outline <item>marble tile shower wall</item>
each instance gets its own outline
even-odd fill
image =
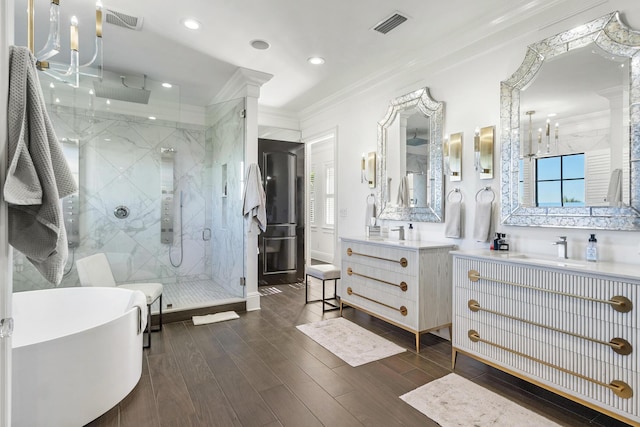
[[[203,236],[206,202],[203,196],[207,171],[205,160],[205,127],[168,121],[151,121],[138,117],[55,106],[49,110],[59,138],[79,139],[80,149],[80,245],[71,252],[62,286],[79,286],[79,281],[73,260],[99,252],[107,253],[117,282],[155,280],[169,283],[182,279],[211,278],[207,265]],[[175,201],[176,214],[174,223],[175,235],[173,246],[160,243],[160,151],[162,147],[176,149],[174,181],[177,191]],[[14,251],[14,291],[22,291],[52,287],[37,272],[23,255]],[[125,204],[130,210],[130,215],[125,220],[114,217],[114,208]],[[169,257],[170,250],[175,264],[180,260],[180,232],[183,231],[184,255],[182,265],[176,268],[171,265]],[[183,230],[180,230],[179,190],[183,192]]]

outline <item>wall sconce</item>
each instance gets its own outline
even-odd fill
[[[474,168],[477,172],[480,168],[480,129],[476,126],[474,133]]]
[[[493,156],[495,137],[495,130],[493,126],[479,128],[478,135],[478,150],[477,154],[480,179],[493,179]]]
[[[442,146],[443,156],[444,168],[443,172],[445,176],[449,176],[451,174],[449,160],[450,160],[449,153],[450,155],[449,145],[449,141],[447,137],[445,137],[443,141],[443,148]]]
[[[461,163],[462,151],[462,142],[463,134],[461,133],[450,134],[449,143],[449,161],[450,177],[450,181],[461,181],[461,175],[462,167]]]
[[[367,153],[369,154],[362,153],[361,164],[361,183],[367,182],[370,188],[375,188],[376,184],[376,153],[374,152]]]
[[[368,183],[370,188],[376,188],[376,152],[370,152],[367,157],[366,166],[366,175]]]

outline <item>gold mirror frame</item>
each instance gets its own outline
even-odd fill
[[[619,12],[614,12],[570,30],[548,38],[529,46],[524,61],[516,72],[501,84],[501,222],[506,225],[621,230],[640,230],[640,125],[640,32],[630,29],[620,19]],[[528,85],[542,66],[544,61],[575,49],[583,47],[594,42],[603,50],[614,55],[630,58],[630,107],[630,185],[629,206],[619,207],[526,207],[519,204],[520,118],[520,91]]]

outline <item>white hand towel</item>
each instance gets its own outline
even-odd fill
[[[491,224],[492,206],[492,201],[477,201],[476,206],[473,237],[477,242],[486,242],[489,240]]]
[[[622,199],[622,170],[618,168],[613,170],[610,179],[606,200],[609,206],[619,206]]]
[[[243,199],[243,215],[247,220],[256,222],[262,232],[266,231],[267,224],[266,213],[266,199],[264,190],[261,181],[261,173],[258,165],[254,163],[249,166],[245,182],[245,187]]]
[[[445,237],[452,238],[461,238],[461,219],[462,201],[447,201],[445,208]]]
[[[401,178],[398,190],[397,201],[397,205],[400,207],[409,207],[409,185],[407,176],[406,175]]]
[[[9,243],[26,256],[46,280],[57,285],[61,282],[68,254],[66,233],[59,199],[76,192],[77,187],[56,136],[46,109],[35,64],[35,58],[27,48],[11,46],[10,51],[10,67],[8,113],[8,125],[9,129],[8,154],[9,158],[7,175],[3,192],[8,203]]]
[[[376,210],[375,201],[373,197],[368,197],[367,201],[367,205],[365,215],[365,227],[368,226],[373,225],[371,222],[371,218],[375,218],[376,216]]]

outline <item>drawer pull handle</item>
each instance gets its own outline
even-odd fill
[[[357,293],[353,291],[351,287],[348,287],[347,290],[348,295],[354,295],[364,299],[378,304],[388,308],[399,312],[404,316],[406,316],[408,312],[406,307],[402,306],[399,308],[394,307],[376,300]]]
[[[399,284],[394,283],[380,279],[354,272],[350,266],[347,270],[348,275],[353,275],[380,282],[386,284],[396,287],[400,288],[403,292],[407,291],[408,287],[407,283],[403,281]]]
[[[350,248],[348,248],[346,252],[348,256],[357,255],[376,259],[381,260],[397,263],[398,263],[403,267],[407,267],[408,263],[407,259],[404,257],[400,258],[400,260],[396,260],[388,258],[380,257],[375,256],[361,253],[355,252]]]
[[[622,338],[613,338],[608,342],[589,337],[546,325],[510,315],[489,309],[482,308],[478,302],[474,300],[468,300],[468,308],[474,312],[482,311],[507,318],[554,331],[566,334],[578,338],[590,341],[596,343],[608,346],[616,353],[622,355],[628,355],[632,353],[633,349],[632,345],[626,340]]]
[[[620,398],[628,399],[633,396],[633,390],[629,385],[624,382],[619,380],[615,380],[608,383],[603,382],[569,370],[515,350],[487,340],[481,338],[478,332],[474,330],[468,330],[468,337],[473,343],[481,342],[496,347],[500,349],[536,362],[582,379],[609,389]]]
[[[517,283],[493,278],[482,277],[478,271],[474,270],[468,270],[468,278],[473,282],[477,282],[481,279],[509,285],[524,288],[531,289],[543,292],[564,296],[580,299],[588,301],[609,304],[616,311],[624,313],[630,312],[633,308],[633,303],[626,297],[617,295],[612,297],[608,300],[604,300],[593,298],[546,289],[542,289],[537,287]]]

